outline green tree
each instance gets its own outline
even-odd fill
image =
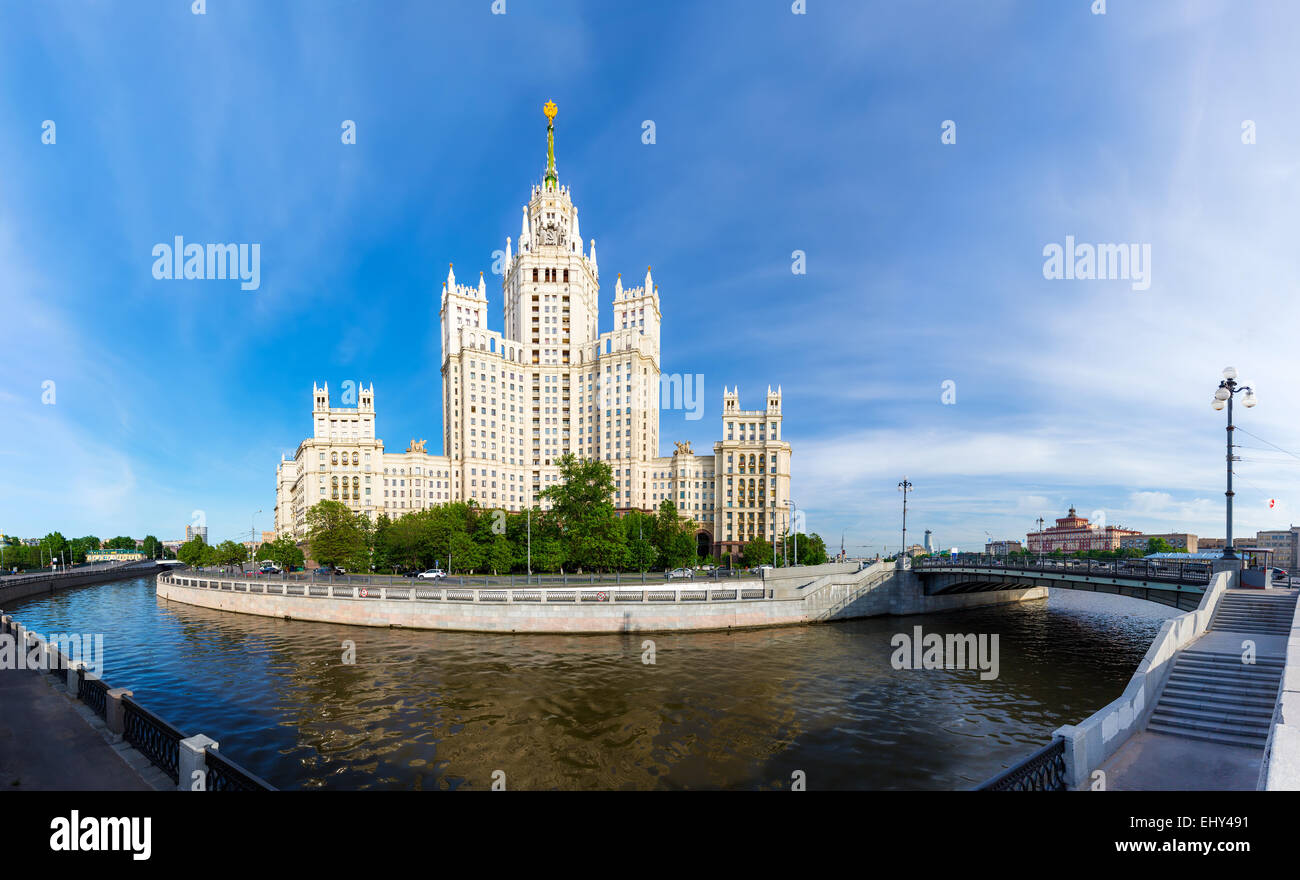
[[[664,499],[661,503],[655,519],[655,545],[658,552],[658,568],[666,570],[686,566],[692,563],[696,555],[696,548],[691,522],[679,515],[675,503],[670,499]]]
[[[312,558],[321,565],[337,566],[352,570],[367,570],[369,565],[369,550],[370,524],[367,515],[352,512],[344,503],[331,500],[323,500],[307,510],[308,542]]]
[[[206,564],[204,561],[205,543],[201,537],[197,535],[182,545],[177,552],[177,559],[188,566],[195,567]]]
[[[148,559],[160,558],[162,548],[159,539],[155,536],[151,535],[147,535],[143,540],[141,551]]]
[[[108,541],[106,545],[107,549],[132,550],[137,550],[136,540],[128,536],[118,536]]]
[[[1175,549],[1165,538],[1159,537],[1148,538],[1147,545],[1147,554],[1158,553],[1168,553],[1175,552]]]
[[[654,542],[655,532],[655,519],[638,511],[631,511],[622,518],[626,551],[625,565],[632,571],[647,571],[653,567],[659,554]]]
[[[294,541],[287,536],[282,536],[274,540],[264,543],[259,550],[258,559],[269,559],[286,571],[290,571],[297,567],[303,566],[305,562],[304,554]]]
[[[453,532],[450,539],[450,566],[447,572],[456,571],[472,573],[482,566],[483,555],[481,547],[473,539],[470,535],[463,531]]]
[[[745,544],[743,548],[743,556],[745,565],[750,567],[765,564],[771,565],[773,557],[773,549],[771,544],[761,537],[755,537]]]
[[[494,574],[501,574],[508,573],[512,568],[514,556],[510,542],[505,534],[496,534],[493,539],[487,551],[486,566]]]
[[[221,565],[241,565],[248,557],[248,550],[240,543],[227,539],[214,548],[216,564]]]
[[[550,513],[559,529],[566,565],[578,569],[615,570],[623,564],[625,553],[624,534],[619,525],[611,499],[614,487],[610,466],[603,461],[579,459],[567,452],[559,459],[560,481],[544,489],[538,497],[550,502]]]

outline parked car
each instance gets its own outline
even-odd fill
[[[424,579],[428,580],[437,579],[442,579],[446,577],[446,573],[440,569],[434,568],[420,572],[415,576],[419,579]]]
[[[1279,568],[1273,568],[1272,572],[1273,578],[1285,581],[1290,580],[1287,571]]]
[[[688,578],[692,578],[694,574],[693,570],[689,568],[678,568],[670,571],[667,575],[669,579]]]
[[[273,574],[282,574],[282,569],[272,561],[262,561],[258,570],[262,574],[266,575]]]

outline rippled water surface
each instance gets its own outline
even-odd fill
[[[1062,591],[1043,601],[946,614],[725,633],[583,636],[496,635],[350,627],[236,615],[157,599],[152,578],[75,589],[13,602],[5,610],[36,632],[103,632],[105,640],[104,678],[183,730],[219,739],[223,752],[280,788],[383,789],[488,788],[494,770],[505,771],[509,788],[787,788],[793,771],[805,771],[809,789],[945,789],[970,787],[1047,741],[1056,726],[1077,721],[1119,696],[1169,609],[1136,600]],[[919,625],[927,632],[999,634],[999,679],[982,682],[975,670],[896,671],[890,664],[890,637]],[[641,662],[646,638],[655,642],[655,665]],[[355,642],[356,663],[342,663],[344,640]]]

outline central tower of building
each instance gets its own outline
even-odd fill
[[[624,288],[619,277],[614,288],[614,330],[599,332],[599,272],[594,238],[585,247],[570,189],[559,182],[554,147],[555,103],[543,107],[547,120],[547,164],[541,183],[532,187],[528,203],[523,207],[518,241],[506,240],[503,274],[503,334],[487,330],[486,286],[481,274],[477,288],[457,284],[452,266],[442,294],[444,453],[450,460],[456,497],[473,498],[482,505],[518,509],[533,503],[538,493],[558,478],[558,459],[565,453],[608,461],[614,472],[619,508],[646,507],[653,459],[658,455],[658,425],[661,315],[658,295],[649,268],[642,287]]]

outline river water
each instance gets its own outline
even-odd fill
[[[485,789],[500,770],[509,789],[784,789],[801,772],[809,789],[947,789],[972,787],[1049,740],[1055,727],[1077,721],[1119,696],[1170,609],[1133,599],[1059,590],[1047,600],[944,614],[722,633],[555,636],[455,633],[340,626],[232,614],[160,600],[151,578],[89,586],[11,602],[5,611],[34,631],[104,634],[104,679],[189,734],[204,733],[219,741],[223,753],[282,789]],[[892,635],[922,632],[998,634],[999,677],[985,682],[976,670],[895,670],[890,663]],[[345,640],[355,643],[355,663],[344,663]],[[645,663],[645,640],[653,640],[654,664]]]

